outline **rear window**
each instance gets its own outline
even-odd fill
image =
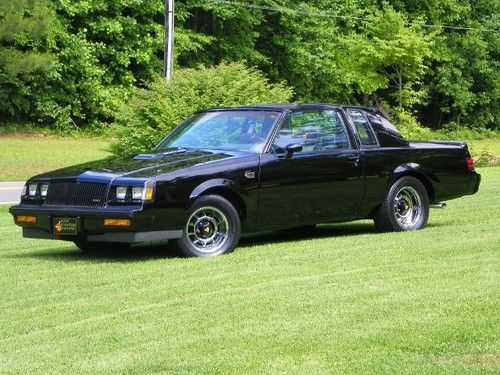
[[[375,114],[368,112],[364,112],[369,121],[378,139],[379,143],[382,147],[396,147],[407,146],[408,143],[403,137],[395,126],[391,123],[384,117],[379,114]]]

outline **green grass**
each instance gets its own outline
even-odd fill
[[[62,167],[102,158],[110,155],[108,151],[109,143],[105,138],[92,138],[62,137],[51,135],[37,135],[33,133],[0,133],[0,181],[23,181],[34,175]],[[500,158],[500,138],[491,139],[467,141],[470,147],[471,153],[474,157],[479,157],[486,152],[489,156],[483,157],[478,165],[497,165]]]
[[[320,227],[314,237],[273,234],[247,239],[230,255],[209,259],[184,259],[172,257],[164,247],[133,248],[128,251],[89,256],[62,242],[21,239],[20,229],[13,225],[6,206],[0,206],[0,373],[99,373],[246,374],[401,373],[433,374],[496,373],[500,372],[500,199],[500,168],[481,169],[484,181],[478,194],[449,202],[449,209],[432,211],[428,227],[419,232],[376,234],[370,221]]]
[[[109,155],[107,150],[108,142],[102,139],[66,137],[45,136],[30,134],[8,134],[0,133],[0,181],[22,181],[34,175],[62,167],[76,164],[92,160],[103,158]]]
[[[472,154],[476,156],[480,155],[484,152],[496,156],[500,157],[500,138],[491,138],[493,139],[476,140],[466,141],[470,149]]]

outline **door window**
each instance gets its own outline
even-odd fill
[[[287,145],[295,143],[303,146],[303,152],[321,151],[339,149],[346,149],[350,147],[344,124],[337,110],[327,110],[325,111],[314,111],[294,112],[289,115],[284,122],[271,148],[271,152],[276,153],[284,153]]]

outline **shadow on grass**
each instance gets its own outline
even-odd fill
[[[97,252],[84,252],[79,250],[72,244],[65,248],[49,249],[33,252],[17,254],[8,256],[10,258],[33,258],[58,261],[84,261],[104,263],[105,262],[133,262],[146,261],[158,259],[172,259],[180,257],[166,241],[157,243],[136,245],[127,248],[111,250],[105,250]],[[271,232],[263,232],[245,235],[240,239],[239,246],[251,246],[266,245],[276,243],[283,243],[303,240],[327,238],[331,238],[347,236],[352,237],[362,235],[383,235],[377,231],[374,225],[369,222],[360,222],[356,223],[351,223],[320,225],[315,228],[296,228]],[[428,227],[437,227],[442,226],[445,224],[428,224]]]
[[[121,249],[112,249],[86,252],[79,249],[74,245],[70,243],[66,247],[54,249],[46,249],[34,252],[17,254],[9,256],[11,258],[34,258],[46,260],[75,262],[73,261],[84,261],[101,263],[116,262],[136,262],[160,259],[175,258],[179,257],[167,242],[144,245],[136,245],[129,247],[125,247]]]
[[[336,224],[320,225],[314,228],[305,227],[295,228],[271,232],[262,232],[243,236],[240,241],[240,245],[245,245],[249,246],[258,245],[264,245],[274,243],[281,243],[302,240],[327,238],[330,237],[352,236],[371,234],[377,233],[376,229],[372,223],[348,223],[346,224]]]

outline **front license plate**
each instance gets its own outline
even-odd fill
[[[77,235],[78,233],[78,222],[77,218],[54,218],[53,222],[54,232],[55,234],[60,235]]]

